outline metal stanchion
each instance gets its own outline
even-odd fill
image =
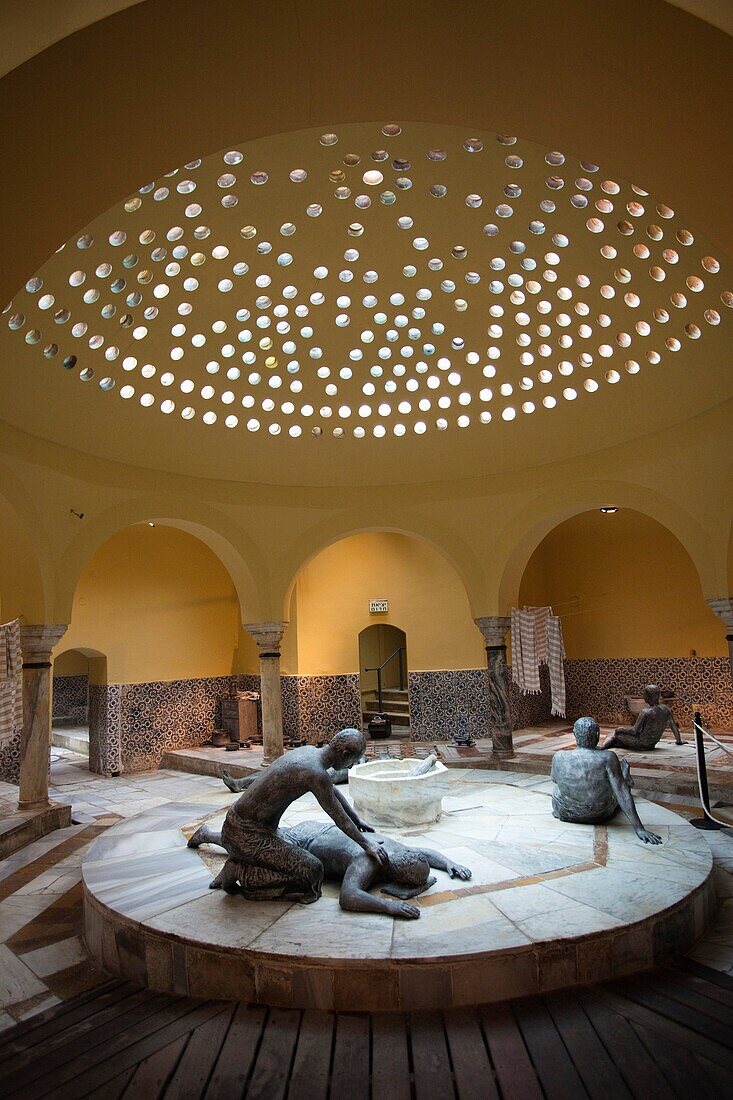
[[[725,824],[714,817],[711,812],[704,744],[704,729],[700,712],[695,712],[694,719],[694,728],[696,748],[696,758],[699,788],[704,817],[690,820],[690,824],[701,830],[718,830],[726,828]]]

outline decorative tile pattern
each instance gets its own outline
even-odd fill
[[[159,765],[163,751],[203,744],[219,723],[218,702],[234,688],[259,691],[259,676],[247,675],[90,688],[90,749],[92,770],[100,773],[141,771]],[[569,721],[583,714],[591,714],[607,725],[628,722],[623,696],[640,692],[644,684],[651,681],[676,690],[677,698],[673,706],[678,721],[689,727],[693,709],[701,709],[704,719],[717,729],[733,729],[733,696],[727,658],[672,659],[565,660]],[[488,671],[484,668],[409,673],[412,738],[418,741],[451,740],[456,732],[467,732],[477,740],[486,737],[489,728]],[[285,738],[316,740],[329,737],[348,725],[361,726],[359,675],[347,674],[334,676],[282,676],[283,727]],[[522,696],[507,674],[513,729],[537,725],[550,719],[550,694],[547,668],[541,668],[541,694]],[[13,775],[13,751],[8,743],[0,753],[0,768]]]
[[[200,744],[209,739],[220,720],[219,703],[222,696],[229,694],[233,683],[237,684],[237,677],[220,677],[127,685],[120,685],[121,697],[121,756],[122,770],[126,772],[150,769],[158,765],[164,750]]]
[[[120,685],[89,685],[89,768],[93,773],[108,775],[120,771],[121,728],[121,694]]]
[[[417,740],[451,740],[457,732],[467,733],[476,739],[486,737],[489,726],[489,693],[488,670],[483,668],[451,671],[410,672],[408,678],[412,739]]]
[[[540,684],[541,690],[539,694],[523,695],[517,686],[511,679],[511,668],[507,670],[510,703],[513,729],[521,729],[540,724],[551,719],[551,697],[549,677],[549,670],[544,664],[540,668]]]
[[[570,721],[586,713],[609,725],[630,724],[631,719],[625,704],[625,695],[640,695],[646,683],[655,683],[664,689],[674,690],[676,697],[670,706],[678,722],[689,729],[695,710],[700,710],[704,721],[714,729],[733,730],[733,688],[728,657],[709,658],[648,658],[626,659],[569,659],[565,661],[567,696],[567,716]]]
[[[82,725],[86,721],[88,702],[88,677],[84,675],[76,675],[74,676],[54,676],[52,684],[53,693],[52,700],[52,713],[54,718],[67,717]]]
[[[348,727],[361,728],[361,699],[358,673],[341,675],[284,678],[297,680],[297,698],[300,736],[312,742],[323,738],[328,739],[341,730]],[[283,705],[285,709],[286,688],[283,684]]]
[[[21,754],[21,737],[17,735],[0,742],[0,780],[4,782],[17,785],[19,782]]]

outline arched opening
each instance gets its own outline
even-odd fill
[[[257,665],[256,645],[243,629],[239,600],[230,573],[210,548],[197,537],[172,526],[145,521],[122,529],[101,545],[83,568],[74,596],[69,628],[63,640],[62,662],[69,651],[80,653],[88,660],[90,770],[106,774],[146,770],[158,766],[165,751],[203,744],[220,723],[221,703]]]
[[[363,722],[374,736],[376,727],[370,725],[376,716],[387,718],[386,732],[396,739],[408,739],[410,730],[407,648],[407,635],[400,628],[388,623],[375,623],[359,632],[359,655],[361,712]]]
[[[63,787],[64,783],[74,779],[78,769],[98,774],[117,775],[120,770],[119,740],[110,742],[107,733],[107,709],[108,663],[105,653],[78,644],[74,649],[65,649],[54,658],[52,688],[51,784]]]
[[[55,658],[53,665],[52,688],[52,763],[65,758],[66,752],[89,761],[89,659],[81,649],[66,650]],[[54,753],[54,749],[64,751]]]
[[[689,727],[694,709],[702,709],[718,729],[730,729],[733,702],[727,677],[725,635],[720,622],[704,599],[699,574],[687,550],[670,530],[647,515],[633,509],[620,508],[615,511],[596,509],[581,512],[555,526],[536,547],[528,562],[519,589],[519,606],[551,606],[561,620],[565,647],[568,720],[587,713],[610,725],[630,722],[629,698],[639,697],[646,682],[655,682],[675,696],[671,706],[681,724]]]
[[[288,713],[285,691],[294,693],[301,735],[313,739],[348,725],[362,724],[375,710],[376,674],[365,674],[363,669],[376,667],[403,645],[409,646],[409,668],[403,667],[404,695],[399,711],[383,703],[383,709],[406,721],[394,723],[400,733],[417,740],[449,738],[456,729],[467,727],[476,736],[484,736],[487,724],[486,706],[485,657],[480,633],[475,627],[464,583],[452,565],[423,538],[402,533],[373,530],[347,536],[323,548],[299,571],[293,588],[289,613],[290,625],[283,643],[284,713]],[[383,684],[394,692],[399,673],[397,658],[385,668]],[[372,610],[373,601],[386,601],[379,612]]]

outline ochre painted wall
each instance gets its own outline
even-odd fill
[[[358,632],[377,622],[388,622],[406,633],[408,666],[411,671],[481,667],[486,662],[481,636],[473,622],[463,584],[450,564],[425,542],[398,534],[370,532],[346,538],[325,549],[302,570],[296,584],[298,619],[297,627],[298,671],[302,676],[353,673],[359,670]],[[390,612],[385,616],[369,614],[370,598],[388,598]]]
[[[216,676],[256,670],[257,663],[255,643],[241,630],[238,601],[230,577],[219,560],[200,540],[171,526],[139,524],[125,529],[104,544],[86,566],[77,587],[69,629],[59,645],[59,651],[77,647],[93,649],[106,655],[108,682],[127,683]]]
[[[88,675],[89,671],[89,658],[84,654],[77,650],[72,649],[59,654],[54,658],[53,671],[53,676],[69,676]]]
[[[39,569],[27,534],[10,504],[0,496],[0,623],[22,616],[25,623],[44,618]]]
[[[724,626],[706,605],[697,573],[687,552],[665,527],[636,511],[622,509],[615,514],[604,515],[597,510],[580,513],[556,527],[537,548],[529,562],[520,588],[520,603],[531,605],[552,604],[561,617],[568,658],[671,657],[710,656],[727,654]]]

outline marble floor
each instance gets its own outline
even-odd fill
[[[216,779],[162,769],[111,779],[90,774],[83,758],[54,749],[51,798],[71,804],[73,825],[38,840],[0,865],[0,1030],[104,981],[105,973],[89,958],[81,939],[81,863],[93,842],[110,827],[143,811],[174,802],[219,803],[223,789]],[[694,959],[733,975],[733,830],[700,834],[712,850],[716,890],[720,904],[713,922],[691,954]],[[685,796],[658,796],[660,801],[684,816],[699,816],[699,804]],[[538,776],[504,771],[499,778],[503,785],[537,784]],[[16,804],[17,788],[0,782],[0,809]]]

